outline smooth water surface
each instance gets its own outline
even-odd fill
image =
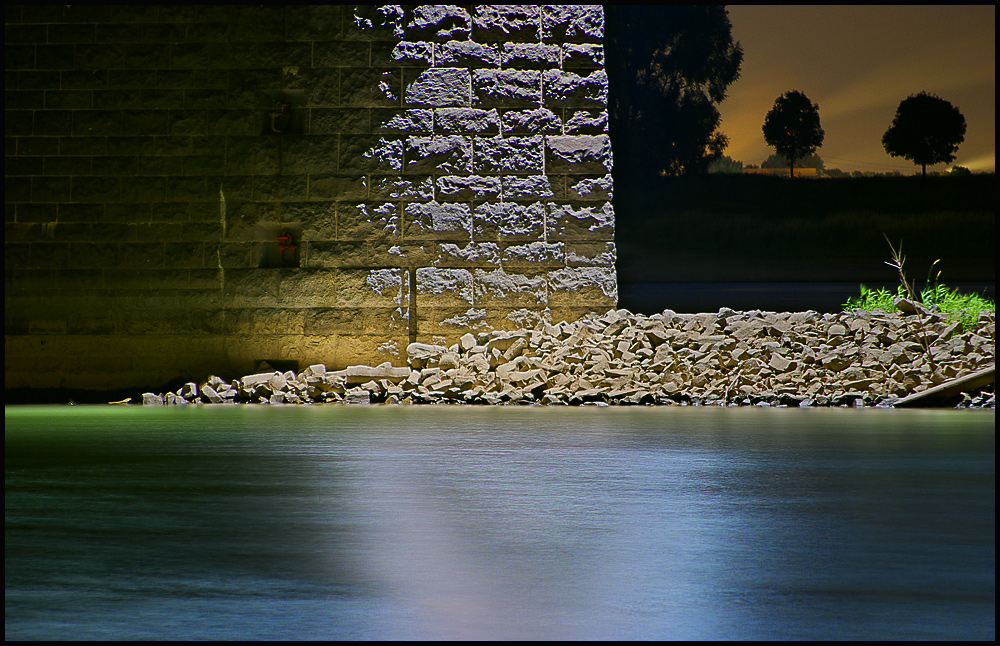
[[[995,413],[991,411],[796,410],[782,409],[261,406],[79,407],[6,407],[5,412],[5,635],[6,639],[323,638],[942,639],[995,637]]]

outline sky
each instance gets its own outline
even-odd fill
[[[729,5],[728,9],[735,39],[742,44],[744,55],[740,78],[729,87],[728,98],[720,105],[722,131],[731,139],[725,154],[746,164],[759,164],[774,151],[764,142],[761,127],[777,96],[794,89],[804,93],[817,105],[826,140],[817,152],[827,168],[912,174],[920,168],[902,158],[888,157],[881,144],[881,136],[890,125],[900,100],[926,90],[952,103],[965,116],[968,131],[953,163],[977,171],[995,171],[995,5],[986,6],[791,6]],[[929,171],[947,169],[947,164],[928,166]]]

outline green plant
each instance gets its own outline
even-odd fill
[[[982,311],[995,312],[995,302],[976,294],[960,294],[957,289],[950,288],[939,282],[941,271],[931,276],[939,260],[931,264],[924,289],[917,291],[916,284],[908,279],[905,273],[905,257],[902,252],[902,244],[896,249],[887,238],[892,254],[892,261],[885,262],[896,269],[901,283],[894,293],[884,288],[872,289],[860,284],[860,296],[849,298],[843,305],[845,312],[854,309],[896,311],[895,298],[904,298],[921,303],[927,307],[947,314],[949,322],[958,321],[963,330],[973,327]]]

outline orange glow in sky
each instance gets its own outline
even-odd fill
[[[725,154],[746,164],[758,164],[774,151],[764,143],[761,127],[777,96],[792,89],[802,91],[818,106],[826,141],[817,152],[827,168],[882,172],[897,170],[910,175],[920,169],[904,159],[888,157],[881,145],[881,136],[890,125],[900,100],[925,90],[954,104],[965,117],[968,129],[954,163],[978,171],[995,171],[995,6],[728,6],[734,38],[742,43],[744,54],[741,78],[729,87],[728,98],[721,104],[722,130],[731,140]],[[944,170],[947,166],[939,163],[928,170]]]

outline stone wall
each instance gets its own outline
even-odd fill
[[[570,320],[615,306],[617,297],[601,10],[599,6],[502,7],[165,7],[60,5],[5,7],[5,388],[111,388],[156,386],[176,378],[247,374],[262,360],[330,365],[405,363],[408,342],[452,343],[470,330],[518,328],[543,320]]]

